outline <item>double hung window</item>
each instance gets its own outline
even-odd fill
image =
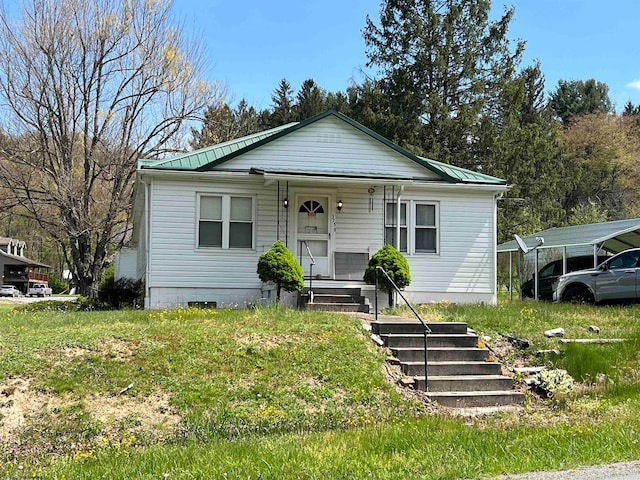
[[[400,246],[398,249],[397,240],[397,226],[398,222],[397,218],[398,214],[397,207],[397,203],[387,203],[385,215],[385,243],[393,246],[401,252],[407,252],[408,240],[407,217],[407,203],[401,201],[400,206]]]
[[[253,209],[253,197],[226,195],[207,195],[203,194],[198,197],[199,201],[197,247],[238,248],[253,249],[254,218]]]
[[[414,254],[421,254],[426,253],[437,254],[439,250],[438,237],[438,204],[418,201],[400,202],[399,226],[400,230],[400,252]],[[385,243],[397,247],[398,212],[397,203],[388,202],[385,209]]]

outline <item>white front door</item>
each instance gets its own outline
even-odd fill
[[[329,197],[320,195],[302,195],[297,195],[296,211],[297,229],[297,257],[301,262],[305,277],[312,273],[314,277],[318,275],[326,277],[331,276],[330,265],[331,250],[330,227]],[[307,247],[308,247],[315,261],[312,269]]]

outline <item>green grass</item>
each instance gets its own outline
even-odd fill
[[[565,368],[581,382],[572,394],[546,401],[529,395],[524,410],[471,419],[453,418],[399,394],[384,375],[385,352],[375,349],[357,320],[339,315],[268,308],[248,311],[203,310],[92,312],[17,312],[0,308],[0,384],[18,389],[0,394],[0,416],[21,390],[36,406],[27,412],[23,426],[0,453],[0,475],[9,478],[168,478],[466,478],[537,469],[555,469],[638,458],[640,435],[638,356],[639,306],[597,307],[526,302],[502,302],[496,307],[441,304],[420,307],[425,319],[467,322],[512,364],[546,362],[550,367]],[[544,330],[562,326],[570,337],[629,338],[624,344],[560,346],[557,339],[546,339]],[[530,340],[532,346],[525,351],[497,349],[504,341],[499,332]],[[536,357],[536,349],[562,349],[559,357]],[[587,333],[590,324],[601,328],[600,335]]]

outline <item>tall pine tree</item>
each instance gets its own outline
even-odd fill
[[[481,169],[482,160],[473,155],[473,144],[477,138],[480,117],[488,109],[494,108],[494,103],[505,82],[511,79],[524,46],[520,42],[513,51],[506,34],[514,9],[506,9],[503,16],[495,22],[489,21],[490,0],[383,0],[379,25],[368,18],[363,34],[367,48],[368,67],[378,67],[380,75],[380,88],[389,99],[387,136],[406,146],[417,146],[428,155],[443,161]]]

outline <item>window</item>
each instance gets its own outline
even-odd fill
[[[396,244],[397,232],[397,223],[396,219],[397,213],[397,203],[386,203],[385,222],[385,243],[398,248]],[[400,207],[400,252],[408,252],[407,217],[407,204],[401,202]]]
[[[437,235],[436,208],[436,204],[427,204],[415,203],[415,253],[437,253]]]
[[[636,250],[624,253],[623,253],[614,258],[609,264],[609,268],[614,269],[623,269],[636,268],[638,264],[638,259],[640,255],[640,251]]]
[[[414,254],[421,254],[426,253],[437,254],[439,250],[438,221],[438,204],[415,201],[400,202],[400,252]],[[397,203],[391,202],[386,204],[385,215],[385,243],[396,247],[397,223],[396,219],[397,213]]]
[[[200,215],[198,245],[201,247],[222,247],[222,228],[223,224],[222,217],[222,197],[202,196],[200,199]]]
[[[222,195],[199,195],[198,247],[236,248],[253,249],[253,199],[249,197]]]

